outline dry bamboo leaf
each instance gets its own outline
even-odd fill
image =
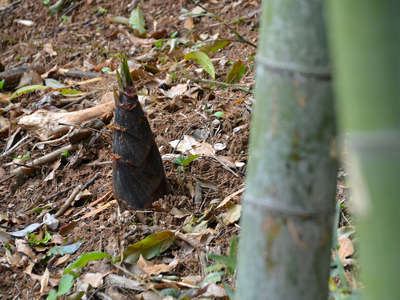
[[[161,273],[164,273],[169,272],[175,268],[178,264],[179,260],[175,258],[172,262],[167,265],[165,264],[154,264],[151,262],[144,259],[142,255],[141,254],[137,263],[137,264],[141,270],[142,269],[147,275],[157,275]]]

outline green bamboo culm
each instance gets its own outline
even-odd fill
[[[307,300],[327,299],[333,217],[334,213],[337,164],[335,156],[335,118],[322,1],[317,0],[263,0],[256,74],[256,100],[252,122],[249,152],[249,163],[243,207],[239,248],[237,290],[236,299]]]
[[[364,286],[363,299],[370,300],[382,299],[389,300],[399,299],[400,287],[398,280],[400,273],[400,240],[399,236],[400,220],[400,98],[400,19],[398,15],[400,8],[400,2],[386,0],[374,1],[352,0],[330,0],[327,12],[329,19],[330,38],[335,72],[335,86],[338,99],[339,127],[345,140],[346,150],[349,159],[348,163],[353,194],[352,200],[360,243],[361,280]]]

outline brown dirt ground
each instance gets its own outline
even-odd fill
[[[87,205],[111,191],[111,164],[89,166],[91,162],[111,161],[111,130],[107,126],[90,147],[85,146],[80,150],[63,159],[52,180],[42,181],[51,171],[51,165],[40,166],[33,176],[20,180],[10,179],[0,184],[0,227],[7,231],[17,230],[41,219],[37,208],[48,208],[54,213],[68,197],[73,187],[86,182],[97,172],[100,176],[88,188],[92,196],[89,202],[76,203],[59,218],[64,230],[52,234],[59,234],[65,244],[81,240],[85,243],[69,260],[57,267],[49,263],[50,278],[59,278],[61,269],[81,253],[94,250],[103,250],[116,255],[129,244],[138,240],[148,234],[163,229],[181,229],[185,218],[177,218],[169,212],[174,207],[200,218],[211,207],[210,203],[216,203],[238,190],[243,182],[246,167],[236,168],[235,175],[228,171],[213,159],[201,158],[193,162],[185,173],[180,173],[172,162],[164,162],[167,176],[173,188],[173,193],[157,203],[153,209],[146,212],[124,211],[114,204],[92,217],[79,220],[88,210]],[[150,47],[132,43],[120,25],[112,24],[107,16],[129,15],[128,5],[130,1],[75,1],[79,4],[68,13],[69,21],[63,23],[59,15],[51,16],[40,1],[27,0],[20,3],[0,17],[0,61],[7,69],[23,64],[38,64],[49,70],[53,67],[88,69],[86,61],[99,69],[104,65],[114,69],[117,64],[116,53],[126,53],[130,59],[150,52]],[[168,142],[182,138],[183,134],[192,135],[199,128],[209,133],[207,143],[223,142],[228,146],[218,154],[246,163],[247,157],[248,132],[252,94],[241,91],[212,86],[200,83],[201,89],[197,97],[167,100],[156,85],[144,83],[149,92],[151,101],[146,108],[149,120],[162,154],[174,152]],[[218,33],[220,38],[234,39],[233,34],[219,22],[210,17],[196,18],[193,31],[185,29],[183,20],[178,19],[182,8],[193,9],[192,1],[176,0],[148,0],[142,5],[149,31],[164,29],[170,34],[176,31],[190,42],[195,43],[201,34],[213,35]],[[209,10],[215,12],[248,39],[255,42],[257,37],[259,1],[204,1]],[[25,272],[29,261],[21,258],[17,267],[1,263],[0,299],[29,299],[40,298],[40,282]],[[42,91],[26,96],[19,97],[10,107],[2,104],[3,116],[11,120],[11,129],[0,137],[0,147],[4,149],[7,138],[17,129],[16,117],[36,110],[35,104],[44,95]],[[205,235],[206,242],[205,246],[208,252],[222,253],[226,251],[231,236],[238,233],[238,227],[234,224],[226,226],[218,222],[213,210],[208,216],[213,234]],[[173,274],[181,276],[201,274],[204,268],[200,253],[183,247],[175,246],[161,258],[179,257],[179,264]],[[83,86],[81,90],[93,93],[78,104],[69,105],[68,110],[72,111],[91,106],[107,91],[111,91],[116,85],[114,76],[106,76],[102,83]],[[256,49],[243,43],[234,42],[215,56],[216,61],[226,59],[233,61],[241,59],[251,68]],[[188,81],[180,74],[197,77],[194,64],[175,65],[177,77],[174,83],[184,83]],[[151,63],[172,68],[175,54],[179,55],[179,50],[168,56],[167,51],[159,51]],[[30,154],[33,159],[60,147],[61,143],[46,145],[41,151],[37,148]],[[0,178],[4,178],[10,169],[6,164],[12,161],[12,156],[0,157]],[[32,137],[12,155],[23,155],[39,140]],[[223,81],[228,67],[215,63],[217,67],[217,80]],[[207,109],[213,112],[221,110],[226,114],[218,126],[212,123],[216,118]],[[240,82],[250,87],[253,83],[253,73],[251,69]],[[45,43],[50,43],[58,55],[52,57],[42,49]],[[16,18],[32,20],[35,26],[27,27],[15,22]],[[203,182],[200,201],[195,202],[195,186]],[[35,264],[32,274],[43,274],[46,266]],[[104,17],[96,13],[99,6],[108,10]],[[167,71],[162,70],[154,76],[163,80]],[[35,254],[41,256],[41,249],[35,248]],[[233,128],[242,128],[238,133],[233,133]],[[71,78],[57,77],[61,82]],[[19,136],[29,134],[23,130]],[[0,256],[4,255],[4,249],[0,249]],[[239,203],[240,195],[233,200]],[[203,73],[200,78],[208,78]],[[55,106],[62,107],[57,101]],[[106,199],[112,201],[112,196]],[[56,196],[48,198],[58,192]]]

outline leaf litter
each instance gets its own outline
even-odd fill
[[[231,239],[238,235],[244,177],[246,171],[249,122],[253,97],[248,91],[254,84],[254,63],[255,49],[250,44],[256,42],[260,1],[240,1],[240,5],[226,1],[209,1],[203,8],[190,2],[164,1],[123,1],[118,4],[90,1],[64,6],[51,2],[25,1],[15,6],[1,18],[0,68],[0,112],[1,122],[0,189],[0,233],[0,266],[4,279],[0,284],[0,296],[8,297],[56,299],[63,295],[76,296],[144,299],[226,298],[233,293],[235,285],[234,269],[236,264]],[[126,210],[114,199],[111,189],[111,142],[115,79],[121,53],[128,55],[130,69],[161,154],[172,193],[157,201],[152,208],[140,211]],[[352,254],[347,240],[338,254],[347,261]]]

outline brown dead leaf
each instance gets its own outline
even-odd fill
[[[121,276],[114,274],[109,274],[105,279],[107,285],[112,286],[116,286],[124,289],[128,289],[138,291],[143,291],[145,290],[141,283],[141,282]]]
[[[179,260],[175,258],[172,262],[167,265],[165,264],[153,264],[152,262],[145,260],[141,255],[138,260],[137,264],[141,270],[142,269],[147,275],[159,275],[157,274],[169,272],[175,268],[178,264]]]
[[[182,282],[190,285],[195,286],[199,284],[202,280],[202,277],[199,275],[190,275],[188,276],[182,277]]]
[[[241,213],[241,205],[236,204],[236,205],[231,206],[225,213],[221,214],[223,223],[226,225],[228,225],[236,222],[240,219]]]
[[[151,33],[150,37],[155,39],[168,38],[168,33],[166,29],[160,29],[162,30],[158,30]]]
[[[139,295],[141,297],[137,299],[150,300],[162,300],[163,298],[159,295],[156,293],[152,291],[148,291],[144,292]]]
[[[96,215],[101,212],[105,210],[111,206],[117,203],[116,199],[111,201],[87,213],[83,216],[76,221],[78,221],[89,218]]]
[[[238,195],[242,194],[244,192],[245,188],[243,187],[231,194],[226,197],[218,204],[217,209],[225,206],[233,199]]]
[[[43,50],[52,57],[57,56],[57,52],[56,51],[55,52],[51,43],[46,43],[45,45],[44,43]]]
[[[95,288],[97,288],[103,285],[103,279],[104,275],[101,273],[85,273],[80,279],[82,282],[87,284]]]
[[[46,268],[46,269],[41,277],[40,282],[40,293],[43,294],[46,290],[47,292],[48,286],[50,275],[48,268]]]
[[[57,266],[59,266],[67,262],[67,260],[68,262],[71,256],[70,254],[66,254],[66,255],[59,257],[54,263],[55,268]]]
[[[28,256],[29,258],[34,259],[36,256],[32,249],[30,247],[25,240],[21,239],[16,239],[15,242],[17,252],[19,252],[24,254]]]
[[[170,88],[171,89],[164,93],[167,97],[172,99],[176,97],[184,95],[188,88],[188,86],[185,82],[185,84],[178,84]]]
[[[45,182],[53,180],[55,175],[55,171],[60,167],[61,163],[61,159],[56,160],[52,165],[51,163],[51,169],[52,169],[48,175],[47,175],[43,181]]]
[[[6,105],[10,103],[11,93],[0,93],[0,104],[6,104]]]
[[[0,133],[7,132],[9,129],[10,125],[10,121],[6,118],[0,115]]]
[[[34,280],[41,282],[42,279],[46,279],[47,275],[44,273],[41,275],[40,275],[33,273],[32,272],[34,265],[33,261],[32,263],[31,261],[28,266],[25,268],[24,273],[28,275]],[[50,277],[48,277],[47,282],[50,283],[51,286],[55,286],[58,284],[58,280]]]
[[[170,212],[170,214],[174,216],[174,217],[179,219],[182,218],[186,217],[187,216],[191,214],[187,212],[185,212],[175,207],[173,207]]]
[[[13,254],[8,251],[6,251],[6,257],[8,264],[9,264],[14,267],[20,267],[24,266],[27,260],[28,259],[24,256],[23,258],[19,253],[15,253]]]
[[[32,70],[28,70],[30,71],[24,73],[21,78],[17,87],[18,88],[30,85],[42,84],[43,82],[41,75],[39,75],[36,71]]]
[[[65,243],[63,242],[65,242],[63,237],[59,234],[57,233],[53,235],[52,237],[52,241],[54,244],[61,245]]]
[[[341,261],[344,266],[348,265],[351,261],[351,259],[349,260],[354,253],[354,247],[352,242],[349,237],[343,236],[338,238],[339,247],[338,254]]]
[[[11,236],[9,234],[4,231],[0,229],[0,242],[3,243],[7,243],[11,240]],[[0,222],[2,218],[0,216]]]
[[[227,296],[226,292],[224,288],[214,283],[212,283],[207,286],[207,289],[204,294],[201,295],[204,297],[209,297],[215,299],[215,298],[219,298],[226,297]]]
[[[192,30],[194,28],[194,24],[193,19],[192,17],[188,17],[188,19],[187,17],[184,23],[184,28],[188,30]]]

